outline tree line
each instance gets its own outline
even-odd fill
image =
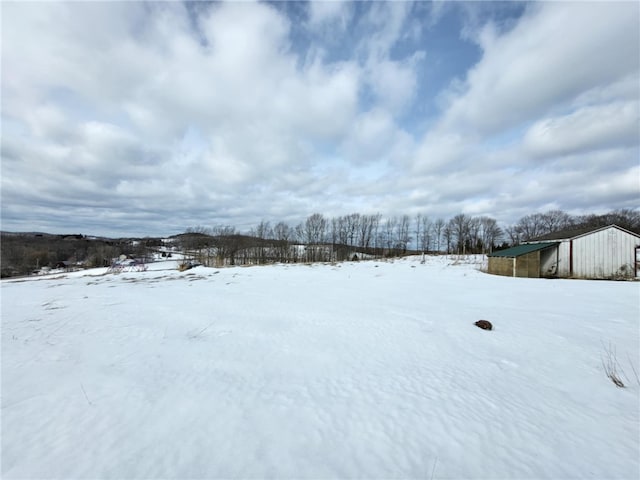
[[[356,213],[335,217],[326,217],[320,213],[314,213],[294,227],[280,221],[274,225],[264,220],[243,236],[233,226],[218,226],[209,228],[200,226],[187,229],[180,242],[182,248],[198,261],[205,264],[246,264],[278,262],[297,262],[340,261],[363,258],[401,256],[410,253],[456,252],[461,253],[486,253],[491,251],[500,243],[502,232],[495,219],[483,216],[475,217],[460,214],[447,221],[441,218],[432,219],[425,215],[419,214],[414,217],[403,215],[384,218],[381,214],[362,214]]]
[[[155,251],[176,249],[185,252],[189,258],[207,265],[243,265],[252,264],[333,261],[400,256],[410,253],[447,253],[464,254],[485,253],[515,245],[558,230],[597,227],[614,224],[640,234],[640,211],[621,208],[602,215],[593,214],[574,216],[560,210],[553,210],[524,216],[512,225],[502,227],[491,217],[460,214],[448,219],[421,214],[384,217],[380,214],[364,214],[356,213],[334,217],[327,217],[320,213],[311,214],[303,221],[293,226],[283,222],[272,223],[264,220],[247,232],[241,234],[234,226],[193,227],[165,242],[161,238],[125,239],[112,239],[89,237],[80,234],[64,235],[1,232],[1,277],[24,275],[45,267],[54,267],[64,262],[85,267],[109,266],[114,259],[122,254],[143,259]]]
[[[380,214],[364,214],[356,213],[334,217],[327,217],[320,213],[313,213],[294,227],[282,221],[274,224],[264,220],[243,235],[232,226],[196,227],[188,228],[179,241],[180,246],[198,261],[208,265],[256,264],[278,262],[299,262],[340,261],[361,258],[401,256],[410,253],[488,254],[498,248],[506,248],[558,230],[605,226],[613,223],[640,234],[640,212],[629,209],[619,209],[603,215],[594,214],[574,216],[560,210],[554,210],[523,216],[517,223],[501,228],[495,219],[487,216],[472,216],[461,213],[449,219],[433,218],[423,214],[384,217]]]

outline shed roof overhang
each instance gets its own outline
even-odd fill
[[[518,257],[532,252],[549,248],[556,246],[560,243],[558,242],[542,242],[540,243],[526,244],[520,245],[503,250],[496,251],[488,255],[490,257]]]

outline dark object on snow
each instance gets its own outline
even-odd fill
[[[475,323],[476,326],[485,330],[492,330],[492,323],[486,320],[480,320],[476,322]]]

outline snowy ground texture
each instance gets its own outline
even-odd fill
[[[272,478],[276,479],[361,478],[555,478],[638,478],[640,474],[639,419],[640,389],[631,365],[640,373],[640,283],[506,278],[484,274],[473,264],[431,257],[422,265],[418,257],[395,261],[216,269],[200,267],[179,273],[174,262],[151,264],[148,271],[105,275],[105,269],[2,283],[2,478]],[[615,349],[627,388],[617,388],[604,374],[601,358],[610,345]],[[472,325],[479,319],[491,320],[496,328],[489,333]]]

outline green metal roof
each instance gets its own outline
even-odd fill
[[[516,257],[530,253],[535,251],[542,250],[556,245],[560,242],[542,242],[540,243],[524,244],[509,248],[504,250],[496,251],[488,255],[490,257]]]

